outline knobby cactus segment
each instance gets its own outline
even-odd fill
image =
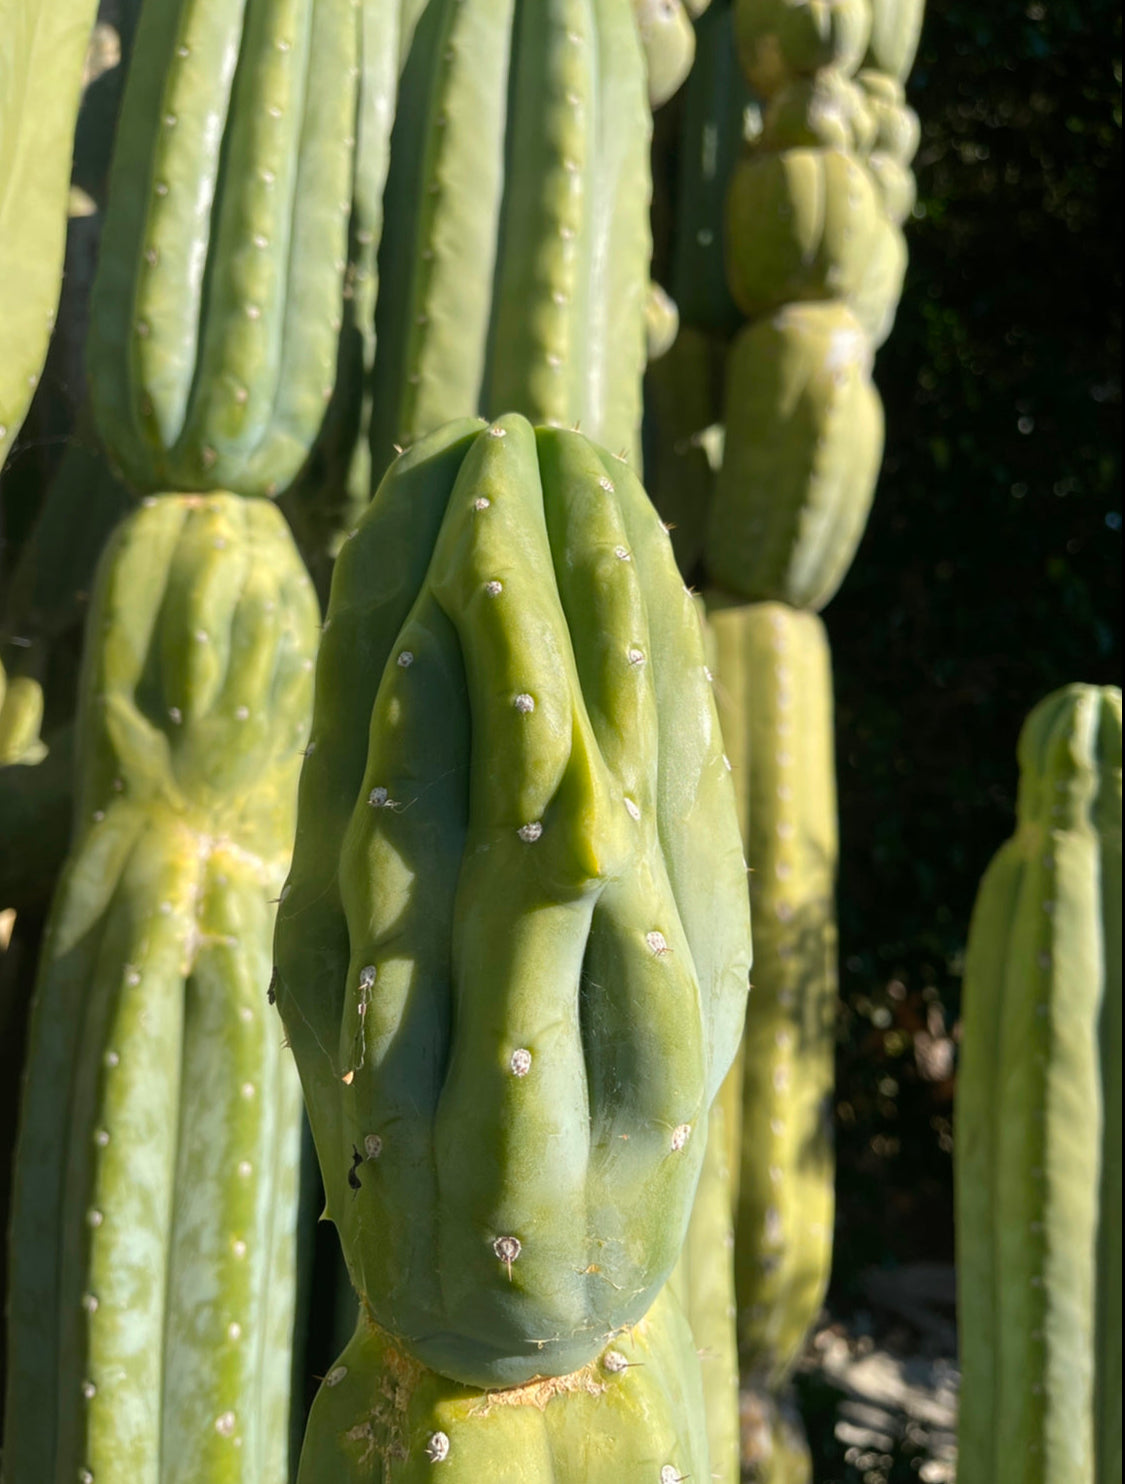
[[[709,1476],[707,1441],[700,1425],[704,1406],[698,1361],[688,1328],[673,1296],[665,1288],[639,1323],[613,1336],[590,1362],[575,1373],[499,1392],[475,1390],[427,1370],[367,1317],[362,1317],[351,1342],[324,1379],[313,1405],[301,1461],[298,1484],[411,1484],[436,1478],[460,1484],[666,1484]]]
[[[1019,740],[1020,781],[1016,833],[998,852],[983,879],[972,920],[965,977],[965,1015],[956,1127],[959,1312],[963,1373],[959,1450],[964,1484],[1041,1484],[1064,1479],[1081,1484],[1113,1479],[1120,1466],[1120,1324],[1120,1234],[1119,1207],[1120,1161],[1121,989],[1121,691],[1074,684],[1045,698],[1030,714]]]
[[[735,0],[735,27],[739,57],[751,85],[764,98],[769,99],[796,76],[807,76],[830,67],[846,76],[853,74],[863,59],[871,36],[872,8],[868,0]]]
[[[425,1365],[470,1385],[515,1385],[587,1365],[610,1333],[644,1314],[679,1254],[704,1150],[708,1109],[733,1055],[742,1024],[748,961],[747,905],[737,824],[693,602],[681,585],[667,536],[629,468],[576,434],[532,427],[515,414],[490,425],[458,424],[420,443],[394,465],[337,565],[319,667],[311,749],[303,772],[297,849],[277,928],[277,999],[302,1075],[328,1197],[353,1279],[374,1318]]]
[[[23,421],[41,373],[56,312],[62,276],[74,128],[83,82],[83,64],[97,9],[94,0],[58,0],[52,5],[5,9],[0,44],[0,75],[6,80],[0,98],[0,315],[4,353],[0,361],[0,466]]]
[[[308,727],[317,615],[311,588],[280,514],[268,504],[224,496],[164,496],[137,509],[120,527],[101,564],[89,619],[78,725],[76,819],[73,845],[52,909],[33,1007],[13,1202],[9,1379],[5,1421],[5,1477],[13,1484],[58,1480],[285,1481],[300,1088],[265,1002],[274,907],[291,849],[299,758]]]
[[[333,389],[344,292],[356,138],[361,7],[328,0],[249,0],[222,6],[203,0],[171,0],[144,8],[135,41],[110,180],[110,202],[92,303],[88,355],[92,400],[100,434],[130,483],[140,491],[228,489],[242,494],[273,495],[290,483],[307,458]]]
[[[750,600],[779,600],[802,609],[819,609],[834,595],[852,560],[866,524],[882,455],[883,415],[881,402],[871,379],[872,354],[869,341],[852,313],[843,304],[792,304],[741,332],[728,357],[726,399],[727,438],[708,520],[706,554],[709,576],[719,586]]]
[[[695,33],[690,15],[681,0],[632,0],[645,58],[649,100],[653,107],[658,107],[672,97],[691,72],[696,49]]]
[[[559,0],[517,5],[514,0],[433,0],[409,32],[392,141],[381,265],[395,291],[379,297],[371,443],[375,477],[385,471],[396,451],[456,417],[517,411],[538,422],[580,427],[614,451],[636,456],[645,347],[645,310],[650,241],[648,221],[650,120],[642,54],[630,0]]]

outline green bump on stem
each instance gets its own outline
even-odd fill
[[[748,960],[747,903],[734,808],[694,607],[679,578],[667,536],[630,468],[574,432],[538,429],[512,414],[487,427],[464,422],[422,441],[393,465],[336,569],[321,653],[312,752],[305,761],[293,871],[277,928],[278,1002],[303,1079],[327,1194],[353,1280],[376,1321],[426,1365],[472,1385],[519,1384],[587,1365],[610,1332],[644,1314],[678,1257],[705,1148],[707,1114],[740,1035]],[[348,1177],[371,1135],[380,1151]]]

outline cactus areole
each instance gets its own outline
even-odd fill
[[[576,433],[537,428],[511,414],[490,425],[462,420],[424,439],[393,465],[336,566],[318,667],[312,741],[302,774],[296,854],[278,916],[276,997],[303,1081],[328,1198],[354,1282],[372,1317],[427,1367],[473,1386],[508,1386],[577,1370],[595,1357],[609,1335],[644,1315],[679,1255],[703,1155],[709,1106],[738,1045],[747,989],[749,930],[744,859],[695,608],[679,577],[666,533],[629,468]]]

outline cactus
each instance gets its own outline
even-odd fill
[[[1120,1205],[1101,1205],[1120,1190],[1120,1085],[1121,698],[1119,689],[1074,685],[1054,693],[1034,708],[1021,733],[1017,830],[989,865],[974,908],[965,972],[963,1045],[955,1126],[959,1306],[962,1370],[959,1477],[966,1484],[1107,1484],[1121,1473],[1120,1337]]]
[[[140,491],[225,489],[244,494],[275,494],[290,483],[308,456],[333,388],[342,315],[352,191],[361,10],[332,0],[250,0],[226,7],[193,0],[144,7],[136,35],[110,180],[110,202],[92,299],[88,357],[92,403],[100,433],[128,481]]]
[[[669,99],[681,86],[691,70],[695,52],[695,34],[690,16],[680,0],[632,0],[638,28],[645,55],[649,102],[655,108]]]
[[[14,1185],[4,1465],[7,1484],[41,1484],[44,1480],[235,1481],[276,1484],[285,1479],[299,1100],[297,1082],[266,1008],[272,905],[290,853],[299,751],[307,731],[316,601],[279,513],[266,504],[223,495],[149,500],[122,523],[101,564],[89,621],[80,700],[74,845],[55,897],[35,993]]]
[[[751,600],[779,599],[796,607],[818,609],[832,597],[847,571],[863,531],[873,494],[882,450],[882,405],[870,378],[871,350],[860,325],[845,305],[794,304],[741,332],[728,359],[726,402],[727,438],[707,527],[707,563],[710,580],[732,593]]]
[[[864,64],[900,82],[904,81],[912,66],[917,51],[923,20],[924,0],[869,0],[871,12],[871,29]]]
[[[642,1320],[614,1337],[589,1364],[573,1374],[503,1391],[475,1390],[428,1371],[366,1317],[360,1319],[355,1336],[325,1378],[312,1408],[298,1484],[408,1484],[433,1478],[434,1464],[442,1463],[440,1478],[462,1484],[664,1484],[709,1477],[707,1439],[699,1423],[703,1410],[700,1375],[691,1335],[673,1297],[665,1288]]]
[[[0,7],[0,75],[6,80],[0,96],[0,435],[0,466],[25,416],[44,363],[61,287],[75,119],[81,94],[83,64],[97,8],[93,0],[57,0],[46,6],[35,0],[2,0]]]
[[[807,75],[832,67],[846,76],[854,72],[864,58],[871,35],[872,19],[869,0],[735,0],[735,28],[739,58],[750,83],[763,98],[770,98],[796,76]]]
[[[294,864],[277,924],[277,1000],[302,1075],[327,1195],[354,1281],[375,1320],[427,1367],[472,1386],[517,1385],[587,1365],[613,1332],[643,1315],[678,1257],[705,1146],[707,1111],[735,1051],[747,990],[748,920],[741,852],[694,607],[677,574],[668,539],[629,467],[571,433],[532,428],[514,414],[489,427],[462,421],[421,442],[395,464],[337,564],[319,665],[311,750],[303,771]]]
[[[516,7],[513,0],[432,0],[413,29],[400,84],[387,185],[381,271],[392,290],[379,297],[371,441],[374,479],[381,477],[397,450],[455,418],[517,411],[537,422],[577,426],[615,451],[637,455],[650,241],[648,221],[650,117],[645,92],[644,63],[630,0],[558,0]]]

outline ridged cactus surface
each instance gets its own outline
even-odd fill
[[[0,0],[0,335],[0,466],[22,422],[41,373],[57,308],[62,274],[75,119],[80,99],[84,59],[97,10],[95,0],[55,0],[49,5],[33,0]]]
[[[735,0],[735,24],[738,49],[743,68],[756,91],[768,99],[796,76],[810,75],[824,68],[833,68],[846,75],[853,73],[863,59],[871,35],[872,17],[870,0],[778,0]]]
[[[539,429],[513,414],[488,427],[463,421],[419,443],[394,465],[337,564],[318,668],[316,715],[302,779],[296,854],[278,919],[276,996],[304,1083],[328,1198],[354,1281],[376,1321],[427,1366],[470,1385],[514,1385],[587,1365],[612,1332],[644,1314],[678,1257],[705,1146],[707,1111],[734,1054],[744,1011],[749,947],[744,865],[696,610],[677,573],[668,538],[629,467],[574,433]]]
[[[1109,1484],[1121,1476],[1120,1321],[1121,691],[1074,685],[1054,693],[1034,708],[1021,733],[1017,831],[997,854],[984,877],[973,914],[965,974],[963,1046],[956,1113],[959,1316],[962,1369],[959,1479],[968,1484]]]
[[[281,1484],[286,1478],[300,1088],[266,1001],[274,907],[292,843],[298,766],[309,720],[317,615],[311,589],[280,514],[268,504],[222,495],[151,500],[125,519],[102,560],[89,619],[79,716],[75,840],[53,904],[33,1006],[13,1201],[4,1468],[6,1484],[234,1484]]]
[[[866,524],[882,454],[883,418],[881,401],[871,379],[871,347],[862,329],[846,305],[793,304],[741,331],[727,359],[725,453],[708,518],[706,556],[710,580],[732,593],[751,600],[780,600],[802,609],[819,609],[833,596],[849,567]]]
[[[755,939],[754,981],[743,1049],[742,1161],[738,1185],[736,1275],[740,1346],[747,1380],[768,1392],[785,1382],[824,1298],[831,1264],[834,1193],[831,1110],[834,1069],[836,992],[834,890],[837,851],[830,656],[823,626],[817,617],[775,602],[711,610],[722,713],[737,720],[725,729],[744,806]]]
[[[139,491],[225,489],[254,496],[280,493],[301,469],[320,428],[334,383],[343,310],[357,119],[362,6],[323,0],[170,0],[144,7],[136,35],[110,179],[110,198],[92,302],[88,356],[92,402],[100,434],[128,481]],[[397,33],[388,25],[384,44],[393,49]]]
[[[456,417],[519,412],[537,422],[577,426],[616,452],[637,453],[650,237],[648,221],[650,119],[643,57],[631,0],[432,0],[411,28],[404,24],[404,58],[393,134],[380,265],[384,283],[394,287],[379,296],[371,448],[376,478],[390,465],[394,452]]]
[[[301,1460],[299,1484],[418,1484],[436,1479],[461,1484],[654,1484],[710,1477],[700,1371],[691,1334],[674,1298],[665,1288],[640,1322],[614,1336],[594,1359],[574,1373],[502,1391],[478,1391],[428,1371],[368,1319],[362,1317],[353,1339],[324,1379],[313,1406]]]

